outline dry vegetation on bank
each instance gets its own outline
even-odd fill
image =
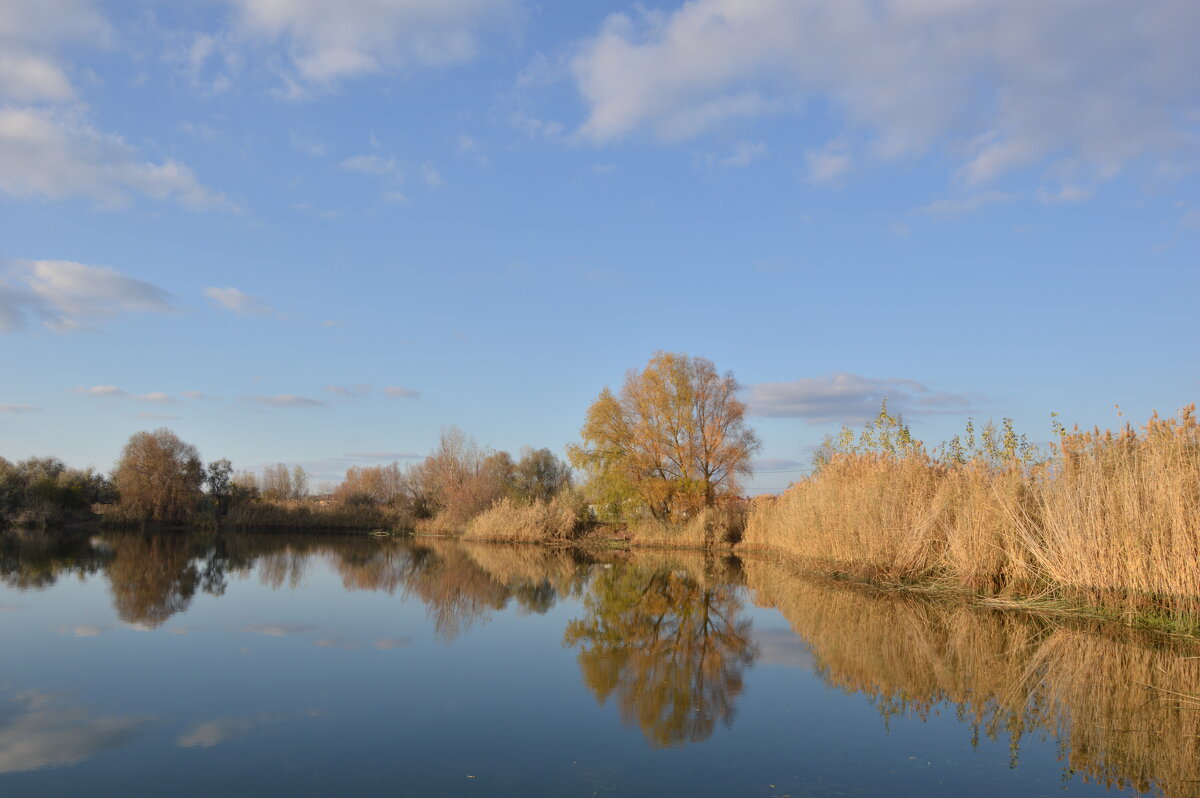
[[[756,503],[741,547],[779,552],[799,557],[818,568],[881,581],[940,581],[987,595],[1063,598],[1121,611],[1129,616],[1164,616],[1170,623],[1193,626],[1200,613],[1200,431],[1193,405],[1173,419],[1153,418],[1140,430],[1063,432],[1051,457],[1041,459],[1007,427],[980,442],[953,441],[933,456],[909,437],[899,420],[885,415],[863,434],[868,440],[830,448],[819,470],[773,501]]]

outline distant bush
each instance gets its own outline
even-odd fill
[[[402,513],[370,504],[349,504],[343,503],[319,504],[309,501],[292,500],[279,502],[259,501],[245,502],[231,507],[225,523],[235,530],[275,529],[282,530],[354,531],[382,529],[396,531],[411,529],[411,520]]]
[[[60,459],[50,457],[29,459],[14,464],[0,457],[0,525],[41,526],[78,520],[90,516],[92,505],[114,502],[116,495],[111,481],[105,476],[90,469],[83,470],[68,468]]]

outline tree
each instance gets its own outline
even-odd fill
[[[737,491],[737,476],[751,474],[750,459],[762,444],[745,422],[745,405],[735,397],[740,387],[730,372],[720,376],[711,360],[661,351],[653,356],[643,372],[629,371],[619,396],[605,388],[588,410],[582,432],[583,444],[570,447],[571,462],[589,475],[592,490],[605,503],[631,498],[645,506],[656,519],[662,520],[714,504],[720,494]]]
[[[114,473],[114,480],[120,496],[120,504],[128,516],[145,520],[184,521],[189,519],[200,499],[204,473],[198,452],[195,447],[182,441],[169,430],[164,428],[151,432],[140,432],[133,435],[125,446]]]
[[[219,514],[223,516],[228,513],[233,487],[233,471],[231,462],[227,459],[220,459],[209,464],[206,471],[205,478],[209,495],[216,504]]]
[[[512,479],[512,491],[516,499],[529,502],[548,501],[571,485],[571,471],[569,465],[561,460],[546,448],[534,450],[528,448],[522,451],[522,456],[515,466]]]

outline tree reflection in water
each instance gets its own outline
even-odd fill
[[[602,704],[614,695],[624,722],[637,723],[653,746],[664,748],[708,739],[718,721],[731,725],[735,701],[743,689],[743,670],[753,663],[757,653],[738,587],[728,584],[702,585],[692,574],[664,566],[655,568],[631,565],[603,570],[584,598],[585,617],[570,622],[564,635],[564,645],[581,648],[578,659],[585,682]]]

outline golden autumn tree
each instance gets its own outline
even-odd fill
[[[182,441],[168,429],[163,428],[152,432],[137,432],[128,440],[114,473],[114,481],[120,496],[120,505],[128,517],[146,520],[169,521],[187,521],[200,500],[204,473],[198,452],[195,447]]]
[[[751,474],[751,456],[761,447],[758,438],[745,422],[746,406],[735,396],[740,387],[730,372],[721,375],[709,359],[659,351],[642,371],[630,370],[618,395],[605,388],[588,410],[580,445],[570,447],[570,461],[588,475],[590,486],[602,503],[617,503],[630,497],[646,507],[660,521],[705,506],[712,506],[720,495],[738,490],[737,476]]]

